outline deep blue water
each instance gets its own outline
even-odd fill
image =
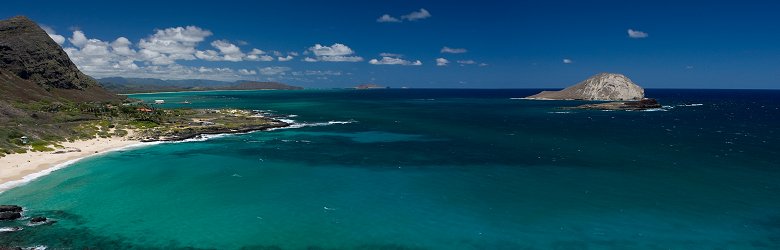
[[[647,96],[657,98],[667,108],[651,112],[561,110],[557,107],[578,105],[585,102],[516,100],[539,90],[441,90],[393,89],[385,90],[225,91],[133,95],[142,100],[166,99],[165,107],[268,109],[308,127],[224,136],[204,141],[160,144],[112,153],[82,161],[29,184],[0,194],[0,203],[24,204],[28,215],[47,215],[59,223],[0,234],[1,243],[26,246],[45,245],[54,248],[91,248],[318,249],[780,249],[780,134],[780,91],[758,90],[647,90]],[[186,100],[193,104],[175,104]]]

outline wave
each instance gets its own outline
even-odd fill
[[[651,109],[645,109],[640,111],[645,112],[651,112],[664,111],[668,111],[667,109],[661,108],[653,108]]]
[[[211,134],[202,134],[188,139],[176,141],[171,141],[151,142],[152,143],[177,143],[196,142],[200,142],[212,139],[219,138],[231,135],[245,134],[250,133],[248,132],[246,133],[233,133]]]
[[[270,131],[286,129],[293,129],[306,127],[329,126],[329,125],[344,124],[356,123],[357,121],[353,120],[343,121],[339,121],[317,122],[297,122],[296,120],[288,119],[277,119],[280,121],[290,124],[290,125],[285,127],[273,128],[267,130]]]
[[[692,107],[703,106],[703,104],[699,103],[696,103],[692,104],[686,104],[676,105],[679,107]]]
[[[1,229],[0,227],[0,232],[11,232],[20,231],[24,229],[20,227],[19,227],[2,227]]]

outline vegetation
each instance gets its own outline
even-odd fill
[[[208,133],[223,133],[264,128],[270,126],[280,126],[284,124],[271,119],[261,117],[252,112],[241,110],[222,109],[218,110],[202,109],[158,109],[139,102],[127,101],[123,103],[82,103],[62,101],[58,102],[39,101],[35,102],[17,102],[7,106],[5,111],[0,104],[0,157],[14,153],[23,153],[28,151],[41,152],[53,151],[57,148],[61,148],[60,142],[100,138],[121,137],[132,136],[137,139],[150,140],[177,140]]]

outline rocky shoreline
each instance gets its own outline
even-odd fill
[[[180,141],[202,137],[203,135],[230,134],[247,133],[257,131],[263,131],[273,129],[288,127],[292,124],[276,120],[273,120],[272,123],[263,125],[256,125],[238,128],[209,127],[201,128],[197,130],[189,130],[173,132],[165,134],[145,136],[141,138],[138,138],[141,142]]]
[[[575,109],[598,110],[624,110],[629,111],[644,110],[662,108],[662,106],[656,99],[650,98],[645,98],[638,101],[616,102],[612,102],[592,104],[586,104],[574,107],[567,107],[563,109]]]

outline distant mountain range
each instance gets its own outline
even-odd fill
[[[304,89],[301,87],[274,82],[237,81],[233,82],[209,80],[192,79],[184,80],[165,80],[150,78],[134,78],[111,77],[98,80],[103,87],[110,91],[117,93],[132,93],[155,92],[197,91],[214,90],[297,90]]]

